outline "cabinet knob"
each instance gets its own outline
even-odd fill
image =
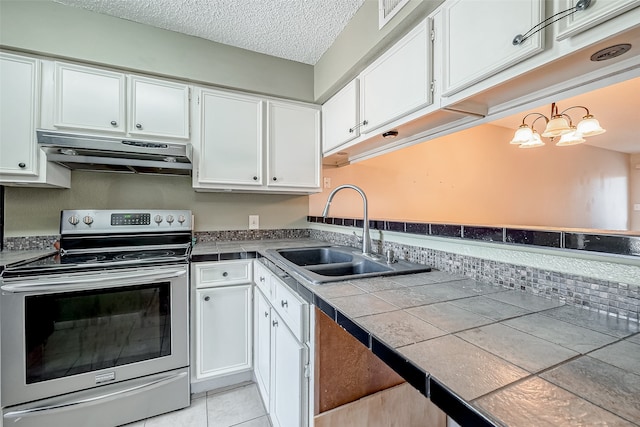
[[[228,277],[228,271],[227,273],[226,271],[222,273],[223,278],[224,277]]]
[[[276,327],[278,326],[278,322],[277,320],[273,320],[272,323],[273,326]]]
[[[269,315],[268,311],[265,311],[264,314],[264,315],[266,319]]]
[[[288,307],[288,302],[285,300],[281,300],[281,306],[284,307]]]
[[[136,128],[140,130],[143,128],[141,124],[139,123],[135,125]]]
[[[117,121],[114,120],[110,122],[111,125],[115,127],[118,125]]]
[[[257,176],[253,176],[253,180],[256,181],[258,180],[258,177]]]
[[[204,299],[205,301],[209,301],[210,300],[210,296],[205,296]]]
[[[272,179],[273,181],[277,181],[277,177],[274,176]]]
[[[17,165],[21,168],[25,168],[26,166],[27,165],[23,162],[21,162]]]

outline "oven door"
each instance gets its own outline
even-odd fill
[[[187,264],[97,271],[6,280],[1,285],[1,349],[2,407],[9,406],[124,381],[188,366],[188,268]]]

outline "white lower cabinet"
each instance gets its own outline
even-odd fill
[[[256,287],[254,302],[254,373],[259,390],[268,409],[268,403],[270,400],[271,374],[271,332],[272,328],[271,321],[271,308],[266,297]]]
[[[309,425],[311,356],[309,343],[310,331],[310,306],[288,289],[286,284],[256,261],[254,278],[265,278],[255,290],[254,313],[254,375],[264,402],[274,427],[303,427]],[[262,291],[267,290],[268,297]]]
[[[194,263],[193,274],[195,281],[195,290],[192,301],[192,309],[196,309],[193,321],[193,368],[194,381],[213,379],[241,372],[248,371],[252,368],[252,297],[251,260],[238,261]],[[246,271],[247,275],[243,280],[236,272]],[[217,280],[204,280],[211,277]]]
[[[308,391],[308,379],[305,374],[308,358],[308,350],[306,345],[300,342],[288,328],[285,322],[275,311],[272,318],[271,371],[273,376],[272,391],[270,402],[270,413],[273,426],[290,427],[306,425],[306,402]]]

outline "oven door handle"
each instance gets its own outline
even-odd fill
[[[142,272],[122,274],[113,273],[101,274],[89,277],[85,276],[69,279],[70,278],[59,279],[47,278],[41,279],[20,281],[19,283],[2,285],[0,289],[7,292],[18,293],[31,292],[35,291],[42,292],[55,292],[85,290],[89,290],[97,288],[104,288],[119,287],[143,283],[147,283],[158,280],[167,280],[183,276],[187,274],[187,269],[181,269],[157,272]]]
[[[134,392],[139,392],[146,389],[151,389],[159,387],[165,384],[174,382],[183,378],[188,373],[182,372],[150,381],[145,383],[129,387],[125,389],[115,391],[84,398],[73,400],[67,402],[23,409],[11,410],[4,414],[5,421],[12,421],[12,419],[27,417],[30,415],[42,414],[44,412],[48,412],[66,409],[70,407],[85,406],[90,405],[105,400],[112,400],[120,396]]]

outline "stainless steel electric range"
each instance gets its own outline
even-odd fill
[[[189,406],[188,303],[189,288],[188,263],[192,238],[192,219],[190,211],[142,210],[76,210],[61,212],[59,252],[54,255],[8,266],[0,275],[1,361],[2,412],[5,426],[111,426],[123,424]]]

